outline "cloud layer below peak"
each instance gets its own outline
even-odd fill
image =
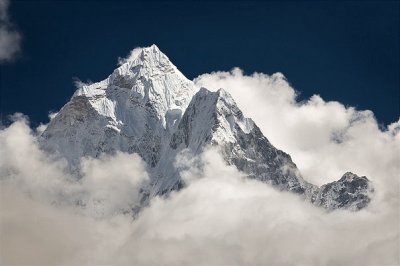
[[[379,126],[371,111],[359,111],[352,107],[347,107],[336,101],[324,101],[320,96],[316,95],[304,102],[298,102],[296,92],[281,73],[277,73],[270,76],[262,73],[255,73],[251,75],[244,75],[242,70],[236,68],[228,72],[216,72],[201,75],[195,79],[196,85],[215,90],[223,88],[230,92],[245,115],[253,119],[273,145],[290,154],[305,178],[314,183],[320,185],[336,180],[345,172],[349,171],[372,178],[376,176],[386,175],[386,169],[393,169],[389,176],[395,176],[400,170],[399,164],[400,140],[400,119],[382,130]]]
[[[266,184],[245,178],[235,167],[226,165],[215,149],[208,149],[199,157],[193,157],[188,151],[179,155],[177,163],[188,186],[166,199],[157,197],[133,220],[132,208],[137,202],[138,188],[149,179],[143,161],[136,155],[120,153],[95,158],[81,158],[82,178],[77,182],[66,169],[65,163],[40,150],[37,143],[37,133],[32,131],[23,117],[17,115],[14,123],[0,131],[0,264],[9,265],[79,265],[244,265],[399,265],[399,180],[400,122],[396,122],[381,131],[371,111],[360,111],[337,102],[327,102],[315,95],[306,102],[297,102],[296,93],[281,74],[268,75],[257,73],[247,76],[239,68],[228,72],[216,72],[199,76],[195,81],[197,85],[213,89],[224,88],[231,93],[246,116],[252,117],[272,144],[289,153],[306,179],[319,185],[337,179],[348,170],[370,178],[375,188],[375,195],[369,207],[358,212],[340,211],[328,212],[304,202],[296,195],[277,191]]]

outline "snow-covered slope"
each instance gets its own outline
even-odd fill
[[[325,185],[320,188],[305,181],[288,154],[275,148],[262,133],[255,123],[250,118],[245,118],[230,94],[222,89],[216,92],[209,91],[203,88],[194,96],[171,139],[170,146],[172,150],[168,151],[168,155],[163,158],[162,170],[158,171],[158,178],[154,179],[156,192],[166,193],[184,186],[172,164],[168,158],[172,158],[183,150],[188,150],[193,154],[200,154],[207,145],[217,146],[226,162],[231,165],[235,165],[239,170],[247,174],[249,178],[253,178],[270,184],[280,190],[289,191],[300,194],[307,200],[319,206],[329,209],[343,208],[357,210],[367,206],[370,200],[369,194],[373,191],[366,177],[359,177],[351,173],[346,173],[340,180]],[[164,169],[173,169],[168,172]],[[169,163],[166,168],[165,162]]]
[[[107,79],[93,84],[83,86],[76,91],[69,103],[64,106],[43,133],[43,146],[48,150],[57,152],[68,160],[72,167],[76,167],[81,156],[97,156],[101,153],[110,153],[118,150],[131,153],[138,153],[150,166],[154,166],[158,163],[161,152],[175,128],[196,90],[192,82],[184,77],[169,60],[157,47],[153,45],[140,51],[135,58],[128,60],[114,71]]]
[[[369,203],[371,190],[368,179],[347,173],[338,181],[325,185],[320,188],[305,181],[292,161],[290,156],[274,147],[251,119],[245,118],[230,95],[222,89],[214,93],[204,88],[197,90],[192,82],[185,78],[159,49],[155,45],[142,49],[118,68],[106,80],[79,88],[70,101],[64,106],[42,134],[41,143],[43,148],[66,158],[73,170],[79,171],[79,161],[82,156],[96,157],[103,153],[111,153],[118,151],[137,153],[147,162],[151,178],[150,184],[142,190],[143,202],[156,195],[166,195],[170,192],[181,188],[185,185],[174,164],[176,156],[185,149],[195,155],[200,153],[209,145],[218,147],[223,157],[228,164],[234,165],[248,176],[270,184],[280,190],[290,191],[302,195],[306,200],[328,209],[347,208],[354,210],[365,207]]]
[[[255,178],[272,184],[282,190],[286,190],[300,193],[304,193],[308,185],[300,176],[296,166],[292,161],[289,155],[275,148],[263,135],[260,130],[251,119],[245,118],[230,95],[222,89],[212,93],[203,87],[193,98],[171,140],[171,149],[177,149],[188,148],[194,153],[199,153],[208,144],[219,147],[224,158],[228,164],[234,165],[240,170],[248,174],[250,178]]]

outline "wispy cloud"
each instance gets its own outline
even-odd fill
[[[9,0],[0,0],[0,62],[10,61],[14,59],[17,54],[20,50],[20,42],[22,37],[20,33],[16,29],[10,18],[8,12],[9,4]]]
[[[121,57],[118,58],[118,66],[119,66],[127,62],[135,59],[141,52],[143,48],[139,47],[137,47],[130,51],[129,55],[123,58]]]

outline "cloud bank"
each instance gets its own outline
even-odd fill
[[[11,21],[8,12],[9,0],[0,0],[0,62],[9,61],[13,59],[20,50],[21,35],[15,28],[15,27]]]
[[[391,124],[386,129],[381,130],[371,111],[359,111],[352,107],[347,107],[340,103],[332,101],[326,102],[320,96],[315,95],[305,102],[298,102],[296,92],[281,73],[277,73],[270,76],[262,73],[255,73],[249,76],[243,74],[242,70],[236,68],[229,72],[216,72],[202,75],[195,79],[196,84],[214,90],[224,88],[231,93],[238,105],[246,116],[251,117],[274,146],[290,154],[305,178],[314,183],[320,185],[338,179],[344,172],[349,171],[370,177],[395,178],[400,170],[399,164],[400,140],[400,120]]]
[[[215,89],[223,87],[230,92],[246,116],[252,117],[272,143],[290,154],[305,178],[319,184],[336,179],[348,170],[370,177],[375,187],[375,195],[369,207],[358,212],[340,211],[329,212],[313,206],[290,193],[278,192],[266,184],[245,178],[236,168],[226,165],[215,150],[209,148],[199,157],[194,157],[188,152],[181,153],[176,162],[188,186],[167,198],[154,198],[135,220],[131,209],[137,202],[138,188],[149,179],[143,162],[138,156],[120,153],[97,158],[82,158],[82,179],[77,182],[71,173],[67,172],[65,162],[53,158],[38,148],[35,132],[31,131],[23,117],[19,116],[11,126],[0,131],[0,235],[0,264],[5,265],[127,265],[368,265],[399,265],[399,180],[400,122],[395,122],[382,131],[370,111],[359,111],[336,102],[327,102],[316,96],[303,103],[296,102],[296,93],[281,74],[268,75],[257,73],[246,77],[238,68],[228,72],[217,72],[200,76],[195,81],[197,85]]]

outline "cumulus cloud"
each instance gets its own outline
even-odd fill
[[[189,186],[180,192],[173,195],[169,200],[157,199],[153,201],[151,207],[145,210],[134,224],[134,230],[123,251],[136,250],[140,255],[126,258],[125,262],[132,261],[136,264],[156,264],[160,261],[166,264],[221,265],[389,265],[398,263],[398,203],[382,201],[374,207],[355,213],[340,211],[328,213],[312,206],[290,193],[279,192],[265,184],[244,178],[234,167],[226,165],[214,150],[208,150],[202,156],[202,174],[198,176],[198,170],[187,169],[184,175],[191,175]],[[158,254],[157,258],[152,258],[151,254]]]
[[[230,92],[246,116],[253,118],[264,134],[276,147],[290,154],[305,178],[313,183],[320,185],[338,179],[345,171],[350,171],[376,179],[387,178],[396,178],[400,170],[399,166],[400,135],[398,129],[399,122],[394,123],[385,130],[381,130],[371,111],[359,111],[352,107],[345,107],[342,103],[331,101],[324,101],[320,96],[315,95],[305,102],[298,102],[296,91],[289,84],[281,73],[277,73],[270,76],[262,73],[255,73],[251,75],[244,75],[240,69],[236,68],[229,72],[216,72],[202,75],[195,79],[196,84],[214,90],[224,88]]]
[[[0,265],[29,265],[91,264],[95,263],[94,254],[100,261],[106,254],[103,249],[106,245],[111,253],[113,241],[119,241],[118,235],[113,236],[132,220],[132,207],[137,203],[138,189],[148,179],[144,164],[140,158],[136,155],[118,153],[113,156],[103,156],[98,159],[88,158],[82,158],[82,178],[77,181],[76,176],[66,171],[66,163],[56,159],[40,150],[36,138],[36,133],[32,132],[23,116],[17,114],[12,125],[0,131],[0,211]]]
[[[2,233],[2,263],[8,265],[78,264],[135,265],[297,265],[391,265],[398,263],[398,201],[382,200],[369,208],[358,212],[338,211],[328,213],[305,202],[289,192],[280,192],[263,183],[245,178],[235,167],[226,165],[215,150],[209,149],[200,157],[195,158],[186,152],[179,162],[188,187],[171,195],[168,199],[158,197],[152,200],[149,207],[144,208],[136,220],[132,220],[130,215],[117,213],[99,216],[92,212],[82,212],[82,206],[72,204],[62,205],[53,204],[59,195],[47,194],[48,202],[38,200],[19,186],[2,183],[0,228]],[[135,170],[128,163],[119,170],[116,164],[109,173],[110,161],[120,161],[119,156],[129,156],[120,154],[115,157],[100,160],[90,159],[85,167],[89,167],[85,174],[103,181],[110,173],[115,178],[127,171]],[[124,184],[113,186],[99,183],[83,187],[94,190],[94,198],[109,200],[108,192],[119,193],[130,189]],[[65,190],[65,182],[58,185],[50,184],[52,190]],[[18,123],[19,128],[27,134],[29,129]],[[31,181],[28,185],[34,191],[39,189],[34,186]],[[48,186],[48,180],[39,186]],[[385,190],[395,184],[386,184]],[[54,162],[46,167],[54,167]],[[83,198],[75,195],[71,198]],[[56,169],[54,177],[59,173]]]
[[[102,155],[99,159],[85,158],[81,160],[81,169],[83,176],[80,184],[83,188],[81,192],[80,203],[83,203],[85,208],[91,211],[91,216],[98,217],[111,216],[120,213],[131,213],[133,208],[138,204],[139,196],[139,189],[144,182],[149,178],[145,169],[145,165],[139,156],[136,153],[131,155],[117,152],[115,155]]]
[[[143,161],[136,155],[120,153],[81,160],[81,178],[77,180],[75,175],[68,172],[65,162],[41,151],[37,146],[36,133],[32,132],[23,116],[16,116],[12,125],[0,131],[0,265],[51,265],[55,264],[82,265],[271,265],[399,265],[399,182],[400,120],[381,130],[370,111],[359,111],[336,102],[326,102],[317,95],[302,103],[297,102],[295,91],[281,74],[267,75],[258,73],[248,76],[236,69],[230,72],[217,72],[203,75],[196,79],[197,85],[215,89],[223,87],[230,92],[246,115],[253,118],[273,144],[291,154],[305,178],[318,184],[336,179],[349,170],[369,177],[375,186],[375,196],[368,207],[358,212],[340,211],[329,212],[311,205],[290,192],[280,192],[261,182],[247,179],[235,167],[226,165],[216,150],[209,148],[200,156],[194,156],[185,150],[177,157],[176,165],[188,186],[167,198],[156,197],[133,219],[133,209],[138,200],[138,189],[149,180]]]
[[[16,30],[14,25],[11,21],[8,12],[9,0],[0,0],[0,62],[9,61],[13,59],[20,50],[21,34]]]

